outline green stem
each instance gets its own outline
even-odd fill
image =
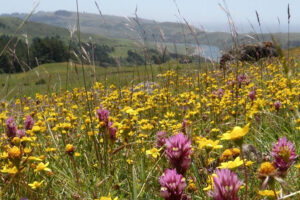
[[[242,145],[240,145],[241,153],[241,158],[243,162],[244,173],[245,179],[245,194],[244,199],[247,200],[248,186],[248,178],[247,169],[245,161],[244,156]]]

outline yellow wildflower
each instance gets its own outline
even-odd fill
[[[234,161],[230,161],[221,163],[221,166],[217,167],[222,169],[226,168],[230,169],[234,169],[242,165],[243,163],[243,161],[239,158],[241,157],[237,157]]]
[[[264,177],[265,176],[269,176],[274,174],[275,170],[275,168],[273,164],[269,162],[264,162],[264,164],[263,162],[258,170],[259,175]]]
[[[214,141],[210,139],[208,139],[204,137],[197,137],[196,139],[196,143],[198,143],[198,149],[200,150],[204,148],[208,149],[206,150],[211,150],[223,148],[223,146],[221,145],[219,145],[219,140]]]
[[[118,197],[116,197],[113,199],[112,199],[110,195],[108,196],[103,196],[99,198],[101,199],[94,199],[96,200],[118,200]]]
[[[146,151],[147,156],[148,155],[152,155],[153,158],[157,158],[160,154],[159,151],[161,151],[155,148],[153,148],[151,149]]]
[[[70,154],[74,153],[75,149],[75,147],[71,144],[67,144],[65,150],[68,154]]]
[[[133,163],[133,160],[129,159],[126,160],[126,161],[129,165]]]
[[[275,192],[276,192],[276,197],[280,192],[281,191],[276,191],[274,192],[273,190],[261,190],[257,193],[260,195],[266,197],[274,197],[275,199]]]
[[[213,185],[214,183],[213,178],[218,176],[215,174],[211,174],[213,175],[209,175],[207,179],[207,182],[208,186],[204,188],[203,187],[203,191],[208,191],[213,189]]]
[[[294,166],[297,168],[300,169],[300,163]]]
[[[32,131],[32,132],[37,133],[41,131],[41,128],[38,126],[33,126]]]
[[[5,165],[1,171],[2,173],[15,174],[19,171],[18,170],[15,166],[11,168],[7,168]]]
[[[80,157],[82,155],[80,153],[76,152],[75,151],[75,155],[74,153],[75,157]]]
[[[0,155],[0,159],[4,159],[8,158],[8,153],[4,152],[1,154]]]
[[[41,182],[34,181],[33,183],[29,184],[28,184],[31,188],[35,190],[36,189],[42,185],[44,181],[43,179]]]
[[[12,143],[15,144],[19,144],[20,142],[20,138],[19,137],[15,137],[12,139]]]
[[[19,147],[14,146],[8,150],[8,155],[9,157],[15,159],[13,158],[17,158],[21,157],[22,152],[21,151]]]
[[[48,152],[54,152],[58,149],[54,148],[46,148],[45,151]]]
[[[38,161],[42,161],[43,160],[39,158],[34,156],[30,156],[29,155],[28,160]]]
[[[28,154],[33,150],[29,147],[25,147],[27,148],[24,148],[24,153]]]
[[[42,162],[37,165],[35,171],[34,169],[35,172],[44,171],[48,171],[48,172],[52,170],[46,166],[50,165],[49,164],[49,162],[45,164]]]
[[[247,125],[242,128],[238,126],[234,127],[235,128],[231,131],[229,131],[222,135],[221,140],[229,140],[236,141],[242,139],[249,131],[250,123],[247,124]]]

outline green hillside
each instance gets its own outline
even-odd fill
[[[207,45],[213,45],[223,49],[225,47],[231,42],[231,34],[219,32],[209,33],[204,32],[192,26],[195,32],[192,34],[190,29],[186,24],[170,22],[157,22],[150,20],[139,18],[137,24],[136,19],[117,16],[93,14],[87,13],[80,13],[80,21],[81,31],[86,33],[97,34],[112,38],[121,38],[126,39],[131,38],[135,40],[144,39],[149,42],[159,42],[183,44],[183,43],[196,44],[194,34],[196,34],[200,44]],[[32,15],[30,21],[38,22],[60,27],[64,27],[76,24],[77,13],[66,11],[60,10],[62,11],[50,12],[39,12]],[[10,16],[17,17],[23,19],[28,15],[24,14],[11,14]]]
[[[29,41],[35,37],[54,37],[59,36],[62,40],[66,41],[70,40],[70,34],[68,29],[35,22],[26,22],[22,28],[17,34],[20,38],[25,39],[24,34],[27,34]],[[91,40],[95,43],[103,45],[107,45],[115,48],[115,56],[122,56],[126,55],[128,49],[136,48],[130,40],[110,38],[99,35],[88,33],[82,33],[81,38],[83,42]],[[5,17],[1,16],[0,19],[0,34],[12,35],[16,31],[18,27],[22,22],[22,20],[18,18],[9,17]],[[72,36],[76,38],[76,33]]]
[[[117,58],[120,57],[127,57],[127,50],[135,50],[140,51],[141,48],[137,45],[135,41],[129,39],[121,38],[123,37],[117,38],[103,36],[97,32],[93,33],[89,33],[85,32],[81,34],[81,38],[84,43],[92,39],[93,43],[103,45],[107,45],[114,48],[114,52],[111,55]],[[58,36],[59,37],[66,42],[70,40],[70,33],[68,29],[61,27],[66,27],[66,25],[59,27],[37,22],[28,21],[17,34],[21,39],[25,39],[24,34],[26,34],[29,40],[35,37],[54,37]],[[16,31],[18,27],[23,21],[19,18],[12,17],[6,16],[0,16],[0,34],[12,35]],[[172,44],[166,44],[168,51],[172,52],[177,52],[179,54],[185,54],[186,52],[185,46],[182,44],[177,44],[177,49],[175,50]],[[157,48],[155,42],[150,42],[146,44],[151,48]],[[76,31],[73,35],[73,38],[77,38]],[[84,27],[81,27],[83,31],[84,31]],[[124,31],[120,33],[125,34]],[[65,24],[69,24],[66,21]],[[57,23],[53,25],[58,25]],[[192,47],[189,48],[192,49]]]
[[[298,62],[300,59],[300,47],[297,47],[289,49],[289,53],[288,50],[285,50],[284,52],[285,56],[286,56],[290,55],[288,56],[295,58]]]
[[[18,34],[19,35],[27,34],[29,38],[40,37],[45,37],[58,36],[66,40],[69,40],[70,36],[68,29],[64,28],[57,27],[41,23],[35,22],[26,22],[26,23],[22,28]],[[22,20],[18,18],[8,17],[0,17],[0,33],[2,34],[6,34],[10,35],[15,32],[15,31],[22,22]],[[83,40],[84,41],[88,41],[90,37],[96,42],[99,43],[110,45],[118,45],[129,41],[123,40],[119,40],[113,39],[98,35],[92,34],[83,33],[81,36]]]
[[[219,47],[221,49],[229,49],[233,44],[231,33],[223,32],[204,32],[192,26],[194,32],[192,35],[190,28],[185,24],[170,22],[157,22],[150,20],[138,18],[138,23],[136,23],[136,19],[128,17],[113,16],[109,15],[104,15],[85,13],[80,13],[80,21],[81,31],[92,34],[102,35],[111,38],[124,39],[133,38],[138,41],[141,36],[149,42],[163,41],[167,43],[174,43],[181,44],[185,43],[196,44],[195,35],[200,44],[205,45],[211,45]],[[55,26],[62,27],[70,26],[76,24],[77,15],[76,13],[63,10],[53,12],[37,12],[29,19],[35,22],[39,22]],[[238,40],[240,44],[245,43],[252,43],[267,40],[272,40],[272,36],[285,48],[287,48],[287,43],[288,37],[287,33],[268,33],[264,34],[250,33],[238,35]],[[300,33],[290,33],[290,47],[295,47],[300,45]],[[25,19],[26,14],[18,14],[7,15]]]

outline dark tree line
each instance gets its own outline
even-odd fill
[[[172,54],[166,53],[162,53],[158,51],[155,49],[148,49],[147,51],[142,54],[132,50],[128,50],[126,60],[129,65],[142,65],[151,63],[156,64],[162,64],[167,62],[173,58],[175,58],[176,57]]]
[[[25,42],[21,42],[23,41],[16,39],[18,38],[13,38],[10,43],[10,44],[4,52],[0,58],[0,73],[5,73],[12,72],[10,73],[18,72],[23,70],[23,66],[22,61],[23,63],[26,59],[28,63],[28,58],[26,55],[26,50],[27,48]],[[8,36],[4,35],[0,37],[0,52],[3,49],[11,38]]]
[[[8,46],[0,58],[0,73],[14,73],[27,71],[39,65],[47,63],[66,62],[70,60],[77,62],[82,62],[85,64],[94,64],[97,66],[109,67],[107,66],[115,66],[119,64],[127,66],[132,65],[162,64],[172,59],[184,60],[186,62],[186,56],[179,55],[166,52],[160,52],[155,49],[148,49],[144,52],[137,52],[133,50],[128,50],[126,58],[119,58],[117,62],[111,55],[115,49],[106,45],[102,45],[90,43],[83,43],[80,48],[77,42],[73,41],[67,44],[58,37],[33,38],[32,40],[26,43],[23,39],[17,38],[12,38],[3,34],[0,38],[0,51],[10,42]]]
[[[105,45],[94,44],[89,42],[90,43],[83,43],[82,46],[85,50],[88,55],[89,59],[84,59],[85,62],[83,63],[88,64],[93,63],[97,66],[101,66],[106,67],[111,66],[115,66],[116,64],[115,60],[109,55],[114,52],[114,48],[109,46]],[[80,54],[84,55],[84,53],[79,51],[78,54],[79,56]]]
[[[205,60],[203,57],[195,56],[187,56],[174,53],[164,52],[162,53],[155,49],[149,49],[143,54],[142,54],[132,50],[128,50],[127,55],[126,61],[128,65],[146,65],[150,63],[155,64],[162,64],[174,59],[178,60],[181,64],[185,64],[195,62],[205,62]]]
[[[34,38],[31,45],[30,49],[32,54],[32,58],[34,58],[32,65],[37,64],[35,65],[40,64],[58,62],[62,62],[67,61],[68,57],[67,58],[68,54],[67,48],[63,42],[58,38],[53,38],[55,37],[47,38],[49,37],[45,38]],[[39,63],[34,63],[34,62],[38,62]]]
[[[78,48],[78,44],[74,43],[71,43],[70,47],[62,40],[58,37],[33,38],[29,45],[28,45],[22,40],[18,38],[12,38],[3,34],[0,38],[0,52],[8,44],[9,40],[11,40],[8,47],[0,58],[0,73],[15,73],[29,70],[39,65],[47,63],[65,62],[71,59],[76,61],[79,58],[74,55],[84,55],[81,48]],[[106,45],[91,44],[87,43],[83,43],[82,46],[87,54],[84,56],[89,58],[81,60],[86,64],[90,64],[94,62],[96,65],[103,66],[115,66],[115,61],[110,55],[114,50],[114,49]]]

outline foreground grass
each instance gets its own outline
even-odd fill
[[[191,140],[192,153],[186,156],[192,161],[183,175],[187,184],[184,192],[193,199],[210,199],[207,190],[213,187],[212,177],[218,167],[226,165],[228,161],[234,161],[228,166],[244,183],[238,194],[241,199],[247,195],[249,199],[267,199],[257,193],[264,189],[279,191],[278,196],[284,196],[299,190],[299,170],[293,164],[280,182],[275,180],[262,186],[266,177],[258,177],[261,164],[266,161],[273,162],[274,158],[270,154],[273,144],[278,138],[285,137],[295,144],[296,153],[300,152],[299,140],[300,120],[299,112],[300,82],[299,66],[293,65],[287,66],[277,59],[256,65],[243,63],[224,72],[212,68],[208,70],[204,67],[170,64],[163,66],[153,66],[153,77],[150,69],[136,68],[104,69],[98,68],[94,74],[91,66],[86,66],[87,82],[92,86],[86,91],[82,88],[82,81],[77,74],[75,68],[70,70],[75,76],[70,78],[70,86],[78,82],[80,88],[76,88],[62,91],[66,75],[65,64],[41,66],[24,77],[20,74],[14,75],[13,83],[17,86],[22,81],[38,80],[37,75],[45,77],[50,73],[53,77],[51,87],[56,83],[57,93],[44,92],[46,85],[30,85],[32,93],[41,90],[44,94],[37,94],[33,97],[19,98],[10,103],[2,101],[0,115],[0,133],[2,133],[0,150],[0,190],[2,199],[18,199],[25,197],[32,199],[102,199],[115,199],[161,199],[159,179],[165,169],[174,167],[166,153],[171,148],[164,146],[157,146],[157,131],[166,131],[165,139],[182,132]],[[242,141],[244,144],[251,144],[259,152],[253,155],[240,147],[241,141],[219,140],[223,134],[231,130],[236,126],[249,128]],[[18,129],[23,131],[25,119],[29,114],[35,123],[32,129],[26,130],[26,138],[10,137],[7,128],[6,121],[9,117],[13,117]],[[136,83],[152,79],[157,84],[147,88],[136,87]],[[243,164],[243,155],[247,160],[247,166]],[[248,94],[254,91],[254,99]],[[298,199],[296,193],[290,199]],[[272,172],[271,178],[279,175]],[[230,150],[238,147],[234,154]],[[182,149],[175,146],[174,151]],[[93,78],[100,82],[94,83]]]

